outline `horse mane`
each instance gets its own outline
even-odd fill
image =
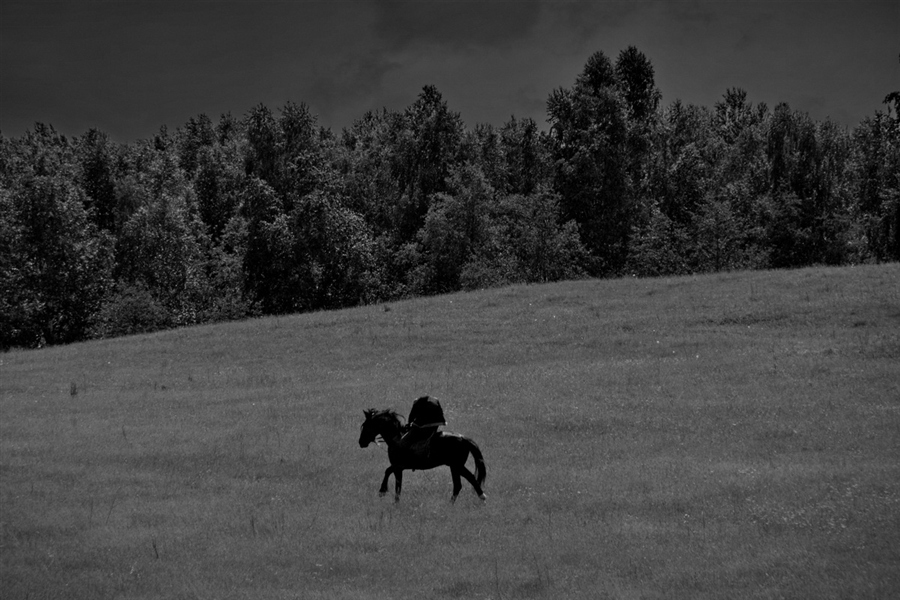
[[[396,411],[392,409],[386,409],[380,412],[385,416],[392,418],[397,421],[402,425],[406,418]]]
[[[371,418],[389,418],[399,422],[405,421],[405,418],[401,414],[391,408],[379,410],[377,409],[371,409],[365,413]]]

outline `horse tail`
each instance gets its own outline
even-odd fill
[[[470,445],[469,450],[475,462],[475,477],[480,488],[483,485],[486,478],[486,467],[482,453],[478,445],[473,440],[466,438]]]

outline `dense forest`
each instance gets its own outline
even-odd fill
[[[900,260],[900,92],[889,93],[885,107],[850,130],[827,120],[820,123],[786,105],[751,104],[741,89],[729,89],[712,108],[675,102],[663,107],[650,60],[631,46],[614,61],[599,51],[590,57],[571,87],[553,90],[547,101],[547,131],[529,118],[467,128],[432,85],[403,111],[370,111],[339,133],[320,126],[305,104],[288,103],[276,111],[259,104],[240,119],[226,113],[215,122],[201,113],[173,132],[164,127],[150,139],[120,145],[95,128],[71,140],[43,123],[13,140],[0,135],[0,347],[31,347],[247,317],[327,309],[465,289],[583,277],[652,276],[735,270]]]

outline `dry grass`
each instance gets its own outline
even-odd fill
[[[900,266],[891,266],[522,286],[325,313],[271,319],[0,355],[0,597],[7,598],[818,598],[886,598],[900,595]],[[388,458],[380,449],[359,450],[356,441],[364,407],[405,410],[423,392],[442,398],[451,428],[479,442],[488,464],[487,504],[482,506],[467,487],[456,505],[449,505],[451,484],[448,470],[408,473],[399,506],[376,494]]]

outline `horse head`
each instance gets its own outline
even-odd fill
[[[360,434],[359,443],[360,447],[364,448],[374,441],[377,434],[374,430],[373,416],[376,410],[374,409],[363,410],[365,419],[360,429]]]
[[[361,426],[360,431],[359,446],[364,448],[373,442],[379,435],[386,439],[396,435],[400,428],[399,416],[394,411],[388,410],[383,410],[369,409],[364,411],[365,420]]]

